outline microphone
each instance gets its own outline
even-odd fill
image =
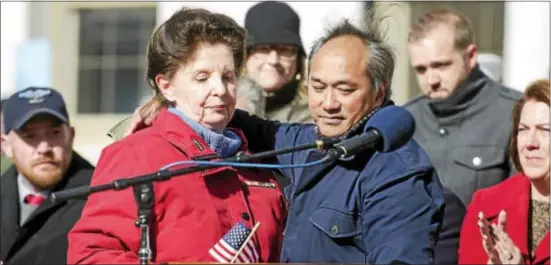
[[[367,149],[372,148],[379,152],[391,152],[403,146],[412,138],[415,131],[415,122],[413,116],[405,108],[391,105],[383,108],[374,114],[369,120],[364,128],[364,133],[342,141],[338,144],[334,144],[331,150],[334,155],[341,158],[354,155]]]

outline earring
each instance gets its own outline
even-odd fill
[[[297,74],[295,77],[295,78],[297,81],[301,79],[301,75],[302,74],[298,73]]]

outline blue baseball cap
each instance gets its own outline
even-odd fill
[[[69,118],[64,100],[61,94],[54,89],[41,87],[29,87],[14,94],[5,101],[2,106],[3,110],[4,119],[5,133],[8,133],[12,130],[19,130],[32,118],[39,114],[49,114],[57,118],[64,123],[69,124]]]

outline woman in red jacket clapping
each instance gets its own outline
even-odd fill
[[[534,83],[526,89],[524,96],[515,106],[513,114],[514,119],[510,150],[515,165],[520,173],[511,177],[502,183],[475,193],[472,202],[468,208],[461,233],[459,255],[459,264],[550,264],[550,235],[549,231],[550,219],[549,195],[550,191],[550,174],[549,123],[550,85],[549,80],[541,80]]]

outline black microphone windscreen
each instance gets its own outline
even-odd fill
[[[413,117],[409,111],[402,107],[392,105],[383,108],[374,114],[369,120],[364,128],[364,132],[376,128],[384,142],[378,147],[382,150],[376,150],[382,152],[391,152],[403,146],[412,138],[415,131],[415,122]]]

